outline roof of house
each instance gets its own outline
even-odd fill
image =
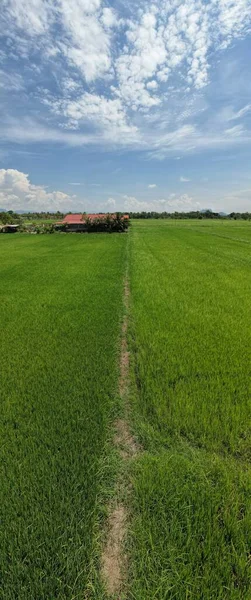
[[[69,214],[65,216],[62,222],[62,223],[67,224],[74,224],[83,223],[83,215],[82,213],[80,214]]]
[[[104,218],[108,215],[104,213],[94,214],[84,214],[80,213],[82,214],[70,214],[66,215],[62,221],[59,223],[64,224],[81,224],[85,223],[85,219],[88,218],[89,220],[93,220],[99,218]],[[123,219],[124,218],[128,219],[130,215],[123,215]],[[116,214],[111,214],[110,216],[114,217],[115,219]]]
[[[104,213],[99,213],[101,214],[91,214],[85,215],[88,219],[93,220],[97,218],[104,218],[108,216],[108,215]],[[111,215],[109,216],[113,216],[115,215]]]
[[[21,225],[19,224],[13,224],[7,223],[5,224],[1,224],[0,227],[2,229],[7,228],[16,229]]]

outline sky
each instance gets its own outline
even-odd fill
[[[183,211],[209,209],[225,212],[251,210],[251,0],[24,0],[2,0],[0,18],[0,209],[62,211]]]

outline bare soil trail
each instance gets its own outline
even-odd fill
[[[126,580],[127,564],[127,559],[124,547],[126,537],[127,527],[128,511],[125,503],[120,501],[119,496],[119,489],[126,485],[126,482],[118,481],[118,498],[112,504],[109,511],[108,524],[108,531],[101,559],[101,572],[103,581],[108,595],[119,600]],[[120,366],[119,385],[119,392],[124,415],[122,418],[118,418],[114,424],[115,433],[113,441],[114,445],[118,451],[123,462],[130,460],[136,456],[139,448],[136,441],[130,431],[128,415],[129,411],[128,397],[129,391],[129,377],[130,355],[128,348],[127,336],[128,330],[128,318],[130,291],[128,276],[126,274],[124,289],[124,316],[121,334]]]

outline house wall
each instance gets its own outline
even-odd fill
[[[86,231],[86,227],[84,223],[82,224],[77,223],[75,224],[67,224],[66,232],[82,232]]]

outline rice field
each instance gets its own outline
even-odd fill
[[[118,394],[120,342],[123,317],[124,274],[128,271],[130,291],[129,310],[130,387],[129,394],[131,428],[139,443],[140,452],[120,472],[125,490],[124,498],[130,515],[126,542],[127,582],[118,597],[123,600],[251,600],[251,377],[251,225],[247,222],[142,220],[133,222],[128,234],[56,235],[37,236],[21,234],[0,236],[1,368],[0,393],[0,436],[1,440],[0,481],[0,598],[4,600],[110,600],[99,578],[100,524],[100,502],[104,476],[109,500],[116,492],[110,478],[116,476],[116,470],[109,466],[114,420],[122,407]]]
[[[251,229],[250,224],[199,222],[139,221],[132,227],[130,254],[131,308],[130,340],[132,360],[131,372],[133,389],[132,398],[134,427],[145,451],[133,466],[133,521],[131,535],[131,598],[136,599],[248,600],[251,596],[250,578],[251,522],[251,397],[250,393],[251,349]]]
[[[1,275],[1,344],[0,423],[1,437],[0,512],[0,564],[1,574],[0,597],[4,600],[61,600],[82,598],[89,583],[92,558],[95,551],[95,528],[100,467],[116,401],[118,372],[117,362],[122,306],[122,291],[125,263],[126,236],[113,235],[71,236],[33,236],[18,234],[0,237]]]

